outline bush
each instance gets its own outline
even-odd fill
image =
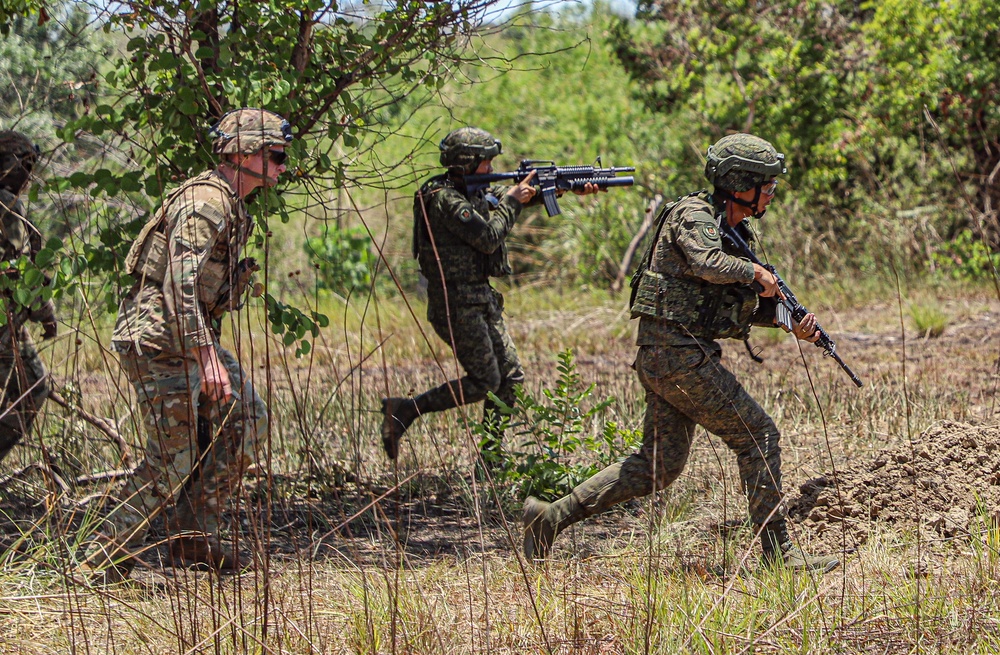
[[[506,487],[519,502],[529,495],[551,501],[564,496],[576,486],[608,465],[617,461],[636,448],[641,439],[641,431],[624,429],[611,421],[606,422],[598,435],[588,430],[589,424],[594,421],[615,401],[611,397],[585,408],[596,387],[593,383],[584,388],[581,377],[577,372],[572,350],[568,349],[558,354],[558,380],[555,388],[543,389],[541,397],[536,397],[519,385],[515,390],[517,405],[511,408],[490,393],[491,398],[500,408],[500,415],[475,428],[485,447],[492,442],[494,428],[515,433],[509,443],[515,444],[509,452],[503,454],[500,464],[493,472],[494,482]],[[577,455],[588,454],[587,462],[580,462]]]
[[[367,232],[362,228],[339,229],[335,227],[328,227],[322,236],[309,238],[304,247],[311,264],[317,269],[317,282],[320,288],[346,297],[353,292],[370,286],[372,279],[372,273],[378,261],[372,250],[372,241]]]

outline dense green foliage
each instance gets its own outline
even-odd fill
[[[345,297],[355,292],[362,291],[370,285],[372,278],[372,271],[377,264],[377,260],[372,248],[372,241],[367,232],[360,228],[351,228],[341,229],[334,225],[328,225],[322,235],[307,239],[304,249],[311,263],[316,270],[317,286],[322,289],[333,292]]]
[[[998,188],[995,171],[1000,160],[1000,115],[995,101],[1000,84],[1000,7],[990,2],[953,3],[913,0],[861,3],[845,0],[784,0],[769,3],[705,0],[640,2],[637,20],[616,23],[613,40],[617,56],[637,85],[636,97],[652,110],[684,124],[693,142],[704,144],[730,131],[751,131],[773,141],[789,156],[790,179],[799,203],[796,214],[811,234],[848,248],[863,264],[890,245],[918,268],[935,264],[926,254],[967,227],[996,246]],[[691,155],[690,167],[697,170],[699,162]]]

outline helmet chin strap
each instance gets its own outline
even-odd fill
[[[766,205],[763,209],[758,207],[762,194],[760,185],[754,187],[755,193],[753,200],[748,201],[738,197],[726,190],[722,189],[716,189],[715,193],[724,199],[732,202],[741,206],[749,208],[753,211],[752,216],[757,219],[761,218],[765,215],[767,210]]]

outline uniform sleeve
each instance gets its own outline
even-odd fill
[[[226,223],[225,209],[220,202],[198,199],[178,198],[180,206],[168,235],[168,260],[163,289],[168,318],[177,332],[177,338],[185,351],[213,344],[214,338],[200,307],[197,290],[199,275]]]
[[[452,189],[445,189],[441,191],[440,206],[444,225],[457,237],[482,253],[491,254],[501,246],[512,228],[522,208],[521,203],[516,199],[504,193],[500,198],[498,207],[483,217],[463,195]]]
[[[714,284],[752,283],[754,279],[754,269],[751,262],[724,252],[719,228],[713,216],[707,212],[696,211],[682,217],[678,226],[675,243],[683,253],[691,270],[692,274]]]

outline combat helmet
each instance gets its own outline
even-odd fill
[[[787,172],[784,155],[777,152],[773,145],[764,139],[746,133],[738,133],[723,137],[708,149],[705,171],[706,178],[717,189],[732,192],[741,192],[760,186],[765,182]]]
[[[293,140],[291,127],[287,120],[272,111],[256,108],[244,108],[227,112],[210,130],[210,134],[213,138],[213,152],[217,154],[231,154],[235,153],[252,154],[270,145],[284,145]]]
[[[439,145],[440,153],[440,163],[450,169],[459,169],[466,174],[472,174],[482,161],[494,158],[502,153],[502,143],[488,132],[482,129],[474,127],[464,127],[453,131],[443,138]]]
[[[17,195],[22,189],[29,178],[40,153],[38,146],[22,133],[11,130],[0,131],[0,187]]]

